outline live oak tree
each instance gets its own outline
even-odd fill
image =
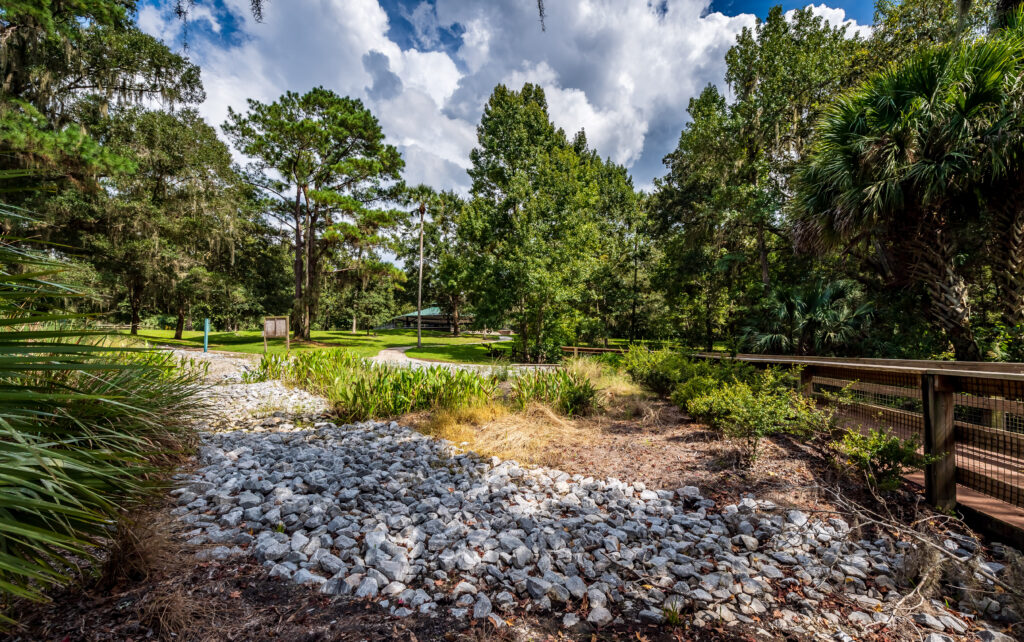
[[[91,260],[113,285],[126,291],[130,312],[131,334],[137,334],[144,304],[149,303],[160,309],[171,311],[176,317],[176,337],[180,339],[187,310],[193,302],[204,296],[215,277],[207,267],[213,254],[235,241],[239,201],[243,200],[239,178],[233,171],[229,149],[193,109],[174,113],[133,108],[116,113],[98,132],[100,141],[112,152],[132,160],[135,169],[104,179],[105,190],[92,199],[88,217],[63,221],[82,230],[81,240]]]
[[[134,0],[76,0],[72,2],[40,2],[36,0],[7,0],[0,7],[0,169],[21,172],[8,181],[7,193],[16,188],[45,186],[47,194],[70,178],[74,189],[95,184],[97,177],[125,169],[125,163],[108,153],[90,137],[91,128],[112,109],[139,104],[143,100],[160,100],[167,106],[200,101],[204,98],[198,67],[172,51],[156,39],[139,31],[131,21],[135,6]],[[15,194],[14,200],[32,200],[27,204],[34,212],[45,199],[32,191]]]
[[[361,287],[371,275],[369,267],[373,260],[370,254],[379,230],[393,225],[393,213],[372,207],[385,197],[388,185],[399,177],[403,162],[397,150],[384,142],[384,135],[376,118],[358,99],[343,97],[319,86],[304,94],[288,92],[270,104],[249,99],[247,113],[230,110],[224,129],[240,151],[255,160],[248,173],[252,181],[277,201],[274,212],[292,230],[294,241],[294,306],[292,315],[295,337],[309,339],[321,287],[321,269],[323,256],[333,241],[324,237],[324,232],[334,227],[338,233],[333,237],[350,243],[352,269],[359,272]]]

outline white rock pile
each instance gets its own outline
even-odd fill
[[[798,510],[779,510],[770,502],[747,497],[737,504],[719,507],[693,486],[672,491],[651,489],[613,479],[595,479],[549,469],[525,469],[511,461],[485,460],[390,422],[338,426],[321,420],[307,426],[282,411],[268,417],[245,419],[204,434],[197,471],[180,477],[175,511],[188,526],[188,542],[205,547],[200,555],[220,560],[235,555],[253,555],[275,576],[331,594],[373,599],[396,616],[441,613],[504,625],[503,613],[553,612],[567,628],[581,630],[631,619],[655,624],[680,615],[708,622],[743,623],[756,628],[848,640],[885,625],[902,592],[895,578],[910,545],[888,539],[857,540],[843,519],[811,517]],[[915,620],[927,642],[959,637],[978,627],[969,617],[940,605]],[[252,386],[223,386],[220,393],[235,412],[257,407],[266,392],[287,390],[274,382]],[[984,629],[985,640],[1002,640],[997,632]]]

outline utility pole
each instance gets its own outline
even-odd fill
[[[422,293],[423,271],[424,249],[424,224],[425,204],[422,200],[419,205],[420,221],[419,246],[419,268],[418,285],[417,316],[417,349],[422,348]]]

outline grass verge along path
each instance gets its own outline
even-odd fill
[[[493,340],[485,344],[451,344],[440,346],[425,346],[419,349],[415,348],[405,351],[406,356],[412,359],[430,361],[488,365],[509,361],[507,356],[511,342],[506,342],[498,343]],[[498,351],[499,357],[492,356],[492,350]],[[505,343],[509,345],[501,345]]]
[[[416,330],[379,330],[372,334],[360,333],[354,334],[347,331],[314,331],[310,342],[291,340],[291,350],[304,350],[320,348],[343,348],[351,351],[361,357],[371,357],[377,355],[381,349],[416,345]],[[264,349],[262,331],[211,332],[209,339],[209,349],[245,353],[262,354]],[[201,348],[203,344],[203,331],[184,332],[181,340],[173,340],[173,330],[140,329],[138,337],[156,344],[196,348]],[[465,336],[455,337],[445,332],[423,331],[424,347],[441,348],[481,342],[479,336]],[[284,339],[268,340],[269,353],[278,354],[286,352]]]

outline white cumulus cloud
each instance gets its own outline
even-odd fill
[[[740,30],[755,23],[752,15],[727,16],[708,12],[709,0],[668,0],[660,12],[647,0],[562,0],[546,3],[546,30],[541,29],[535,1],[515,0],[410,2],[391,18],[376,0],[293,0],[268,3],[262,24],[251,19],[248,0],[224,0],[229,15],[220,15],[201,0],[190,19],[209,28],[188,34],[188,53],[202,68],[207,100],[199,109],[216,126],[225,120],[229,106],[242,111],[247,97],[269,102],[288,90],[303,92],[317,85],[363,99],[378,118],[390,142],[398,146],[407,160],[406,180],[465,191],[470,183],[465,173],[482,107],[498,82],[517,88],[524,82],[535,82],[545,88],[553,121],[570,135],[582,127],[598,153],[630,167],[641,186],[662,173],[661,158],[673,148],[686,118],[686,103],[708,83],[723,84],[725,54]],[[143,4],[138,17],[140,28],[171,43],[181,42],[182,26],[165,4]],[[866,29],[847,19],[844,11],[819,4],[812,9],[831,23]],[[442,33],[458,33],[457,45],[445,45]],[[396,34],[390,19],[401,20],[406,37]]]

